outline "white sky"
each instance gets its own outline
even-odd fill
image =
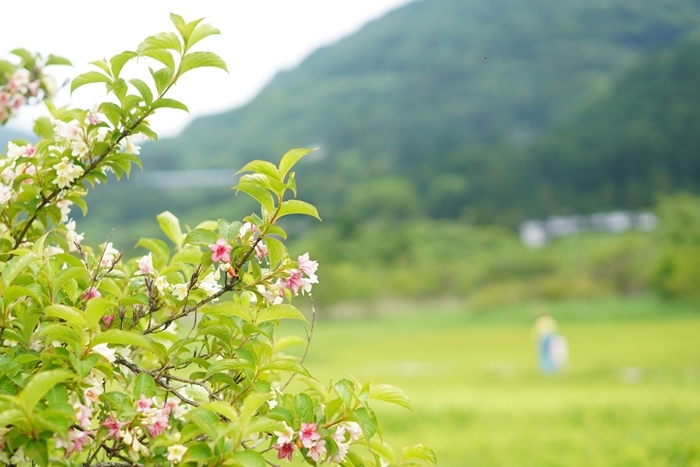
[[[127,50],[134,50],[145,37],[164,31],[175,30],[168,17],[171,11],[180,15],[187,21],[202,17],[221,30],[221,36],[214,36],[202,42],[200,48],[218,53],[227,63],[230,74],[217,69],[201,69],[192,71],[181,80],[172,96],[188,104],[191,114],[165,109],[150,122],[159,135],[176,134],[192,117],[218,112],[238,106],[251,99],[279,70],[293,67],[319,46],[329,44],[358,30],[363,25],[410,0],[175,0],[163,1],[141,0],[119,0],[115,2],[88,0],[36,0],[32,2],[4,2],[2,6],[3,25],[0,29],[0,57],[6,58],[10,50],[21,47],[44,54],[53,53],[70,59],[76,68],[63,70],[71,76],[90,70],[88,63]],[[90,85],[77,90],[73,97],[78,105],[89,107],[104,95],[104,88],[99,85]],[[41,113],[39,108],[23,113],[12,126],[29,129],[34,118]],[[58,98],[63,105],[69,102],[69,93],[64,90]]]

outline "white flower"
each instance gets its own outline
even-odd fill
[[[362,434],[362,430],[360,425],[356,422],[350,421],[342,423],[342,425],[350,436],[351,441],[357,441]]]
[[[139,259],[137,263],[138,265],[139,271],[136,272],[137,275],[147,275],[154,271],[152,259],[152,253],[149,252],[149,254]]]
[[[187,447],[180,445],[176,444],[167,448],[168,453],[167,460],[174,463],[179,463],[187,451]]]
[[[101,259],[100,266],[103,267],[112,267],[117,256],[119,255],[119,251],[114,248],[112,242],[109,242],[104,245],[104,252]]]
[[[7,155],[8,159],[12,162],[16,161],[22,154],[22,151],[20,147],[15,144],[9,141],[8,146]]]
[[[140,147],[136,145],[132,142],[132,136],[127,136],[126,138],[126,142],[124,151],[126,154],[139,155],[140,153]]]
[[[54,139],[58,142],[70,142],[78,138],[80,134],[80,128],[75,121],[69,123],[58,120],[55,122],[54,133]]]
[[[198,286],[200,288],[206,292],[208,296],[211,296],[218,292],[222,289],[222,286],[218,284],[217,280],[214,276],[214,273],[210,273],[202,280]]]
[[[69,200],[64,199],[57,202],[56,204],[59,208],[62,214],[62,217],[61,222],[65,223],[68,222],[68,214],[69,216],[71,210],[70,206],[73,205],[73,202]]]
[[[171,293],[176,296],[179,301],[181,301],[185,299],[187,295],[188,289],[187,284],[183,283],[179,284],[176,284],[172,289]]]
[[[89,150],[89,148],[83,139],[77,139],[71,142],[72,153],[70,154],[75,157],[81,157],[81,158],[87,154]]]
[[[10,463],[12,464],[19,465],[23,465],[26,459],[23,451],[23,447],[20,446],[14,453],[10,459]]]
[[[167,282],[167,278],[164,276],[158,276],[154,282],[154,284],[158,290],[161,293],[168,290],[170,288],[170,284]]]
[[[0,184],[0,204],[4,204],[8,202],[12,197],[13,192],[11,186],[8,186]]]
[[[69,245],[69,251],[76,251],[75,243],[79,244],[83,241],[84,237],[84,233],[78,234],[75,232],[76,226],[75,221],[71,219],[66,225],[66,237],[68,241]]]
[[[284,444],[291,443],[295,435],[295,431],[284,422],[283,421],[284,431],[275,431],[274,433],[277,437],[277,444]]]
[[[50,257],[55,255],[64,253],[63,249],[57,246],[49,245],[44,248],[43,253],[45,257]]]
[[[114,363],[116,359],[115,355],[116,349],[110,349],[106,343],[104,344],[99,344],[93,347],[92,351],[101,355],[105,357],[110,363]]]

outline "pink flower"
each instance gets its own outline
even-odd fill
[[[291,268],[290,273],[290,277],[286,279],[282,279],[281,286],[291,289],[294,294],[297,295],[300,288],[305,289],[307,288],[308,284],[306,280],[302,278],[302,272]]]
[[[149,254],[139,259],[137,263],[139,271],[135,274],[147,275],[154,271],[152,260],[152,253]]]
[[[81,431],[73,429],[68,433],[68,442],[63,444],[66,449],[66,456],[68,456],[75,452],[82,452],[84,444],[88,443],[90,439],[88,435],[92,433],[89,431]]]
[[[278,450],[278,459],[282,459],[286,457],[290,462],[292,459],[294,449],[294,445],[291,443],[285,443],[283,444],[274,444],[274,448]]]
[[[309,448],[313,445],[315,441],[320,439],[320,436],[317,432],[318,427],[316,423],[302,423],[301,428],[299,432],[299,437],[304,447]]]
[[[313,276],[318,268],[318,261],[311,261],[309,258],[309,254],[308,252],[298,257],[298,263],[299,267],[303,272],[309,276]]]
[[[319,441],[310,446],[308,451],[307,456],[312,458],[315,462],[318,462],[320,456],[321,456],[327,452],[325,447],[326,441],[324,440],[319,440]]]
[[[223,238],[219,238],[215,244],[210,244],[209,248],[212,252],[212,261],[215,262],[221,261],[226,263],[230,262],[230,252],[233,247],[227,244],[226,240]]]
[[[101,297],[101,293],[94,287],[92,287],[86,291],[82,294],[82,297],[83,301],[87,301],[94,298],[98,298]]]
[[[263,259],[263,258],[268,255],[268,251],[267,247],[261,239],[255,246],[255,254],[257,258],[261,263]]]
[[[102,423],[102,426],[108,428],[108,432],[107,437],[113,437],[119,439],[121,434],[119,433],[122,423],[118,422],[114,417],[114,415],[110,413],[109,417],[106,421]]]
[[[151,411],[152,401],[149,397],[148,399],[144,394],[141,394],[140,398],[137,402],[136,407],[136,411],[138,412],[142,412],[146,413]]]
[[[102,320],[106,329],[108,329],[116,317],[116,315],[106,315],[102,317]]]
[[[149,418],[145,424],[147,427],[151,436],[157,436],[163,433],[169,426],[169,417],[170,409],[165,409],[156,412],[154,416]]]
[[[80,404],[75,405],[76,413],[76,417],[81,427],[85,429],[89,428],[91,418],[93,414],[93,409],[89,407]]]

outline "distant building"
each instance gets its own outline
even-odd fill
[[[613,233],[619,233],[634,229],[645,231],[653,230],[657,224],[657,217],[651,212],[638,212],[618,211],[607,213],[596,213],[591,215],[557,216],[552,216],[544,220],[527,220],[520,225],[519,231],[521,242],[531,248],[541,248],[546,245],[549,240],[556,237],[562,237],[577,234],[583,231],[597,231]]]

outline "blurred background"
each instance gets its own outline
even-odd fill
[[[204,219],[239,218],[251,212],[255,204],[231,191],[235,172],[250,159],[277,161],[290,147],[320,147],[296,167],[300,199],[316,204],[324,223],[290,218],[291,253],[309,252],[320,264],[314,295],[319,320],[308,363],[321,377],[339,379],[347,374],[401,386],[413,400],[420,418],[390,407],[383,409],[386,437],[397,445],[423,442],[435,448],[442,466],[700,466],[700,2],[696,0],[421,0],[363,2],[262,2],[255,12],[234,1],[222,12],[211,3],[167,5],[187,19],[206,15],[224,33],[215,50],[228,59],[231,76],[190,79],[176,95],[187,103],[201,102],[190,119],[162,120],[159,127],[168,137],[142,146],[144,173],[133,173],[130,180],[99,187],[89,194],[90,216],[76,222],[90,244],[103,243],[113,228],[112,241],[129,256],[145,254],[134,247],[139,237],[160,237],[155,215],[168,209],[192,227]],[[547,316],[569,348],[556,369],[543,371],[542,317]],[[167,10],[155,8],[132,20],[147,35],[167,28]],[[102,40],[125,25],[105,24],[99,55],[120,52]],[[75,60],[74,76],[85,64],[46,39],[41,47]],[[23,36],[3,36],[2,47],[28,46]],[[0,139],[21,137],[27,123],[0,132]],[[55,36],[85,34],[85,30],[52,31]],[[233,50],[246,50],[246,56],[228,57]]]

